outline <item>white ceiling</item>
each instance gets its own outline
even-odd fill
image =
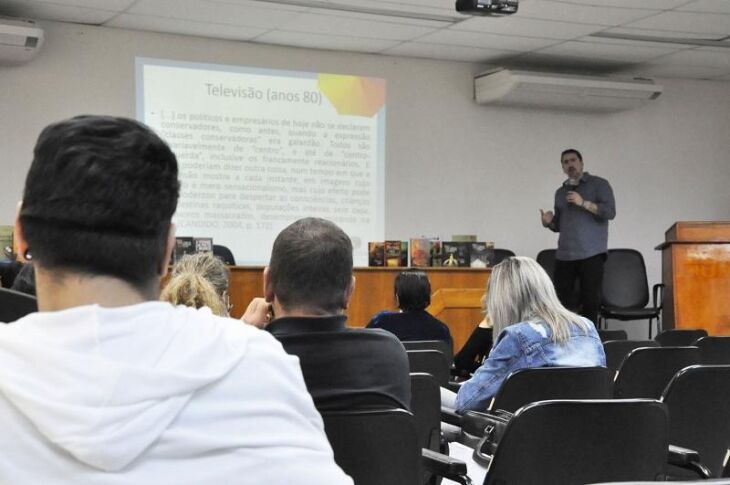
[[[701,46],[593,37],[597,33],[633,34],[647,36],[719,40],[730,39],[730,0],[520,0],[518,14],[501,18],[464,16],[455,12],[452,0],[405,0],[401,1],[321,0],[314,2],[320,6],[333,5],[335,9],[299,6],[268,0],[0,0],[0,15],[98,25],[110,27],[219,38],[247,42],[505,65],[514,67],[635,76],[706,79],[730,82],[730,48]],[[382,15],[344,11],[341,7],[355,9],[379,9],[387,12]],[[444,20],[405,18],[403,11],[418,16],[432,15]]]

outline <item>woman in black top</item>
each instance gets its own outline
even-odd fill
[[[486,316],[474,330],[465,344],[459,352],[454,356],[454,368],[452,372],[455,376],[464,377],[469,377],[482,363],[489,353],[491,349],[493,341],[492,324]]]

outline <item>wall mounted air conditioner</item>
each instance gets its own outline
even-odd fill
[[[519,107],[556,109],[576,111],[599,112],[611,112],[632,109],[658,98],[662,92],[662,87],[649,80],[623,80],[608,78],[564,75],[559,74],[511,70],[499,68],[477,75],[474,80],[476,103]]]
[[[0,17],[0,65],[7,65],[20,64],[28,61],[34,57],[39,50],[43,43],[44,35],[43,30],[32,20],[14,18]]]

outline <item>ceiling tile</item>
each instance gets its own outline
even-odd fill
[[[632,28],[619,27],[615,28],[607,29],[601,32],[634,35],[638,35],[675,38],[681,41],[681,40],[686,38],[693,39],[715,39],[721,37],[715,34],[708,34],[692,33],[677,31],[644,29]],[[681,44],[653,43],[648,40],[647,44],[656,45],[656,44],[677,45]],[[601,42],[610,40],[614,41],[623,40],[619,39],[611,39],[601,38]],[[640,41],[627,41],[630,42],[642,42]]]
[[[730,49],[721,49],[689,49],[664,56],[653,62],[664,65],[683,66],[709,67],[719,69],[724,69],[730,71]]]
[[[327,3],[331,3],[356,7],[374,8],[388,10],[393,10],[405,12],[452,16],[456,17],[459,16],[451,2],[444,2],[440,0],[432,1],[430,6],[427,1],[406,3],[383,1],[372,1],[364,2],[361,0],[327,0]]]
[[[359,52],[378,52],[398,44],[400,42],[379,39],[367,38],[361,38],[346,36],[326,35],[311,33],[272,31],[258,37],[254,41],[258,43],[284,45],[319,49],[338,50],[343,50]]]
[[[105,24],[106,26],[137,30],[172,33],[177,34],[218,38],[233,40],[249,40],[265,32],[265,29],[218,23],[207,23],[176,19],[128,14],[122,14]]]
[[[300,15],[294,19],[283,24],[279,30],[291,32],[302,32],[320,34],[361,37],[389,40],[409,40],[433,32],[434,28],[396,23],[365,20],[355,18],[321,15],[308,13]]]
[[[209,0],[210,2],[215,3],[235,5],[249,7],[266,9],[278,11],[292,11],[305,12],[310,10],[310,7],[306,7],[293,5],[289,5],[284,3],[279,3],[275,1],[268,2],[256,0]]]
[[[651,17],[624,25],[627,27],[673,31],[678,32],[698,33],[730,35],[730,15],[702,13],[681,12],[674,11],[661,13]]]
[[[98,25],[103,23],[119,13],[116,11],[63,5],[24,0],[5,0],[0,5],[0,11],[3,15],[35,19]]]
[[[122,12],[135,2],[134,0],[30,0],[23,3],[43,3],[67,6],[75,7],[90,8]]]
[[[372,22],[385,23],[391,23],[403,25],[413,25],[427,27],[433,29],[439,29],[453,24],[455,22],[449,22],[434,20],[411,18],[406,18],[394,16],[387,16],[383,15],[358,12],[337,11],[318,9],[313,9],[309,12],[313,14],[325,15],[329,17],[338,17],[365,20]]]
[[[205,23],[217,23],[248,26],[260,29],[269,29],[276,28],[282,24],[297,17],[301,13],[294,11],[288,11],[216,2],[212,2],[205,0],[141,0],[128,10],[128,14],[151,16]]]
[[[383,54],[446,60],[483,63],[513,56],[514,52],[491,49],[486,49],[474,47],[441,45],[413,42],[408,42],[387,50]]]
[[[654,58],[676,52],[677,49],[667,48],[628,46],[612,43],[569,41],[564,43],[542,49],[537,52],[554,55],[561,55],[590,58],[596,57],[623,62],[644,62]]]
[[[517,17],[495,18],[474,17],[455,25],[451,29],[520,36],[559,39],[572,39],[593,33],[604,29],[604,26],[530,19]]]
[[[523,37],[483,33],[450,29],[443,29],[419,38],[418,41],[427,43],[453,45],[459,45],[479,48],[498,49],[520,51],[529,51],[549,46],[561,41],[554,39],[547,39],[531,37]]]
[[[730,14],[730,1],[726,0],[698,0],[678,8],[676,10],[682,11],[705,12]]]
[[[640,19],[655,14],[657,10],[633,9],[572,4],[543,0],[531,0],[520,3],[519,14],[521,18],[534,18],[538,19],[613,26]]]
[[[691,79],[707,79],[716,78],[727,73],[727,70],[716,69],[708,67],[684,66],[664,64],[644,64],[636,67],[633,72],[637,75],[648,77]]]
[[[564,3],[567,3],[579,5],[590,5],[610,7],[617,7],[633,9],[669,10],[673,9],[687,3],[688,0],[560,0]]]

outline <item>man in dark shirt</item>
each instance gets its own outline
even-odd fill
[[[567,149],[560,155],[563,172],[569,177],[555,193],[555,211],[541,211],[541,219],[543,226],[555,232],[560,232],[556,254],[554,281],[558,297],[565,306],[574,307],[576,302],[570,301],[577,279],[580,286],[580,314],[596,323],[600,306],[600,289],[607,252],[608,222],[614,218],[616,213],[614,196],[611,186],[605,179],[584,172],[582,155],[576,149]]]
[[[315,218],[304,218],[283,229],[274,242],[270,263],[264,270],[264,284],[265,298],[253,299],[243,317],[244,322],[266,329],[280,341],[288,353],[299,357],[306,385],[319,411],[410,407],[410,383],[408,358],[403,346],[395,336],[383,330],[355,329],[347,328],[345,313],[355,286],[353,273],[352,244],[349,237],[331,221]]]

